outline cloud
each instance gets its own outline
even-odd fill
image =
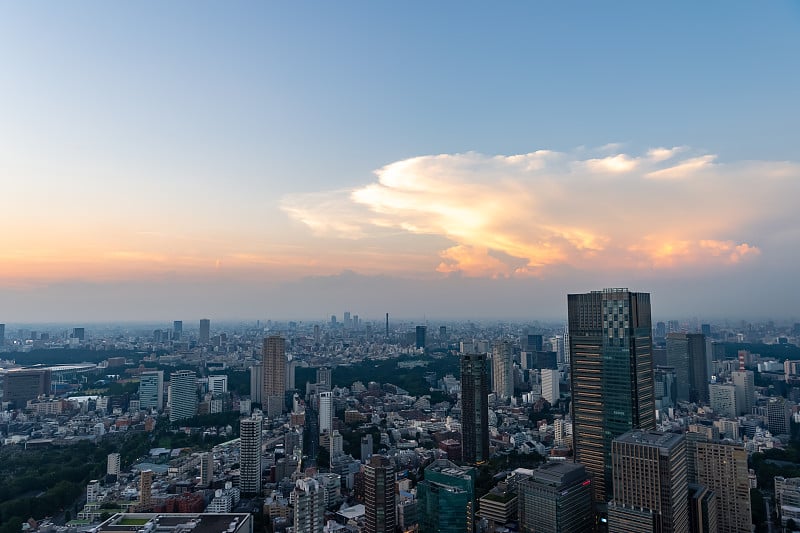
[[[472,152],[423,156],[394,162],[376,171],[376,181],[351,190],[285,197],[282,209],[321,236],[362,240],[390,229],[413,235],[434,235],[450,243],[439,251],[437,272],[483,277],[545,275],[563,266],[592,271],[659,271],[684,268],[701,269],[765,259],[760,243],[791,220],[798,221],[792,203],[800,191],[800,165],[792,162],[753,161],[720,163],[715,155],[700,153],[683,146],[651,149],[642,154],[608,153],[608,146],[592,158],[585,151],[565,152],[542,151],[506,156],[490,156]],[[391,236],[384,240],[386,253],[391,254]]]

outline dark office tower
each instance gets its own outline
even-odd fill
[[[648,293],[630,292],[626,289],[607,289],[589,293],[568,295],[568,311],[573,398],[572,405],[574,449],[576,461],[585,465],[587,471],[593,478],[595,503],[601,504],[610,500],[613,494],[611,452],[613,439],[632,429],[655,430],[655,407],[653,378],[650,297]]]
[[[427,326],[416,326],[416,349],[424,349],[426,346],[426,338]]]
[[[633,430],[613,440],[612,449],[614,499],[609,503],[608,524],[610,533],[648,533],[656,531],[663,533],[688,533],[689,520],[688,513],[686,442],[682,434]]]
[[[518,491],[518,507],[520,530],[525,533],[533,533],[541,531],[557,533],[583,533],[591,530],[593,520],[592,511],[590,481],[583,466],[576,463],[555,461],[546,463],[533,471],[533,475],[520,481]]]
[[[656,325],[655,335],[656,337],[661,339],[665,338],[667,330],[666,325],[664,322],[659,321]]]
[[[394,468],[388,458],[378,455],[370,457],[369,462],[364,468],[365,510],[365,523],[364,532],[369,533],[394,533],[395,527],[395,483]]]
[[[439,338],[442,342],[447,340],[447,330],[446,326],[440,326],[439,329]]]
[[[182,334],[182,325],[183,327],[182,321],[176,319],[173,323],[173,327],[172,340],[178,341],[181,340]]]
[[[528,334],[526,340],[526,349],[530,351],[538,352],[543,351],[543,335]]]
[[[262,404],[262,400],[264,389],[264,378],[263,363],[255,363],[250,368],[250,398],[253,403]]]
[[[701,333],[707,337],[711,335],[711,325],[709,324],[701,324]]]
[[[208,344],[210,340],[210,319],[201,319],[200,322],[198,338],[198,343],[202,345]]]
[[[706,347],[705,336],[701,334],[669,333],[666,338],[667,365],[676,369],[677,383],[677,401],[708,402],[708,381],[706,361]]]
[[[388,339],[389,335],[389,313],[386,313],[385,320],[385,335]]]
[[[26,407],[28,401],[35,399],[41,395],[49,395],[51,388],[51,371],[47,369],[30,369],[28,370],[11,370],[7,372],[4,378],[3,389],[3,401],[11,403],[14,408],[23,409]]]
[[[286,369],[287,365],[285,349],[285,339],[277,335],[271,335],[264,339],[263,344],[262,360],[264,375],[263,382],[264,390],[262,396],[263,411],[271,418],[278,416],[284,411],[286,388]]]
[[[85,339],[85,328],[80,327],[82,328],[73,328],[72,338],[79,339],[77,340],[84,341]]]
[[[461,358],[461,390],[462,412],[462,457],[465,462],[473,464],[485,463],[489,458],[488,398],[489,390],[489,380],[486,365],[486,356],[483,352],[479,354],[464,354]]]
[[[4,346],[5,342],[5,324],[0,324],[0,348]]]

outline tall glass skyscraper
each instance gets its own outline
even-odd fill
[[[655,414],[650,297],[648,293],[631,292],[626,289],[607,289],[583,294],[568,294],[568,313],[573,397],[572,405],[574,446],[576,461],[585,465],[587,471],[593,478],[594,491],[593,498],[596,503],[605,503],[612,498],[612,440],[632,429],[655,429]]]
[[[440,459],[435,461],[425,469],[425,478],[417,485],[418,505],[420,520],[420,531],[443,533],[462,533],[474,530],[476,469],[468,467],[460,467],[447,460]]]
[[[465,354],[461,356],[461,390],[462,412],[462,456],[464,461],[473,464],[485,462],[489,459],[488,412],[488,402],[489,387],[485,353]]]

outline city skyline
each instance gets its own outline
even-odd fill
[[[800,83],[798,60],[800,9],[795,3],[655,6],[468,5],[360,5],[349,10],[323,5],[175,3],[162,6],[118,6],[90,2],[80,7],[10,4],[0,7],[0,50],[5,51],[0,97],[8,104],[0,134],[4,240],[0,252],[0,318],[3,322],[125,320],[270,317],[306,318],[349,308],[374,318],[388,311],[397,316],[558,319],[567,314],[561,295],[607,286],[649,291],[660,304],[653,316],[684,315],[689,308],[701,317],[761,319],[800,316],[789,290],[800,242],[793,200],[800,192],[799,119],[793,88]]]

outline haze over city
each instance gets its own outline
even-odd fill
[[[4,102],[0,138],[4,238],[0,251],[0,311],[5,322],[260,318],[322,318],[349,308],[375,320],[388,311],[399,317],[564,319],[565,293],[626,286],[653,294],[653,317],[768,318],[795,322],[799,315],[792,289],[800,242],[796,201],[800,187],[797,87],[800,82],[800,7],[794,2],[648,5],[460,4],[375,5],[175,3],[145,6],[91,3],[76,5],[7,3],[0,8],[0,99]]]

